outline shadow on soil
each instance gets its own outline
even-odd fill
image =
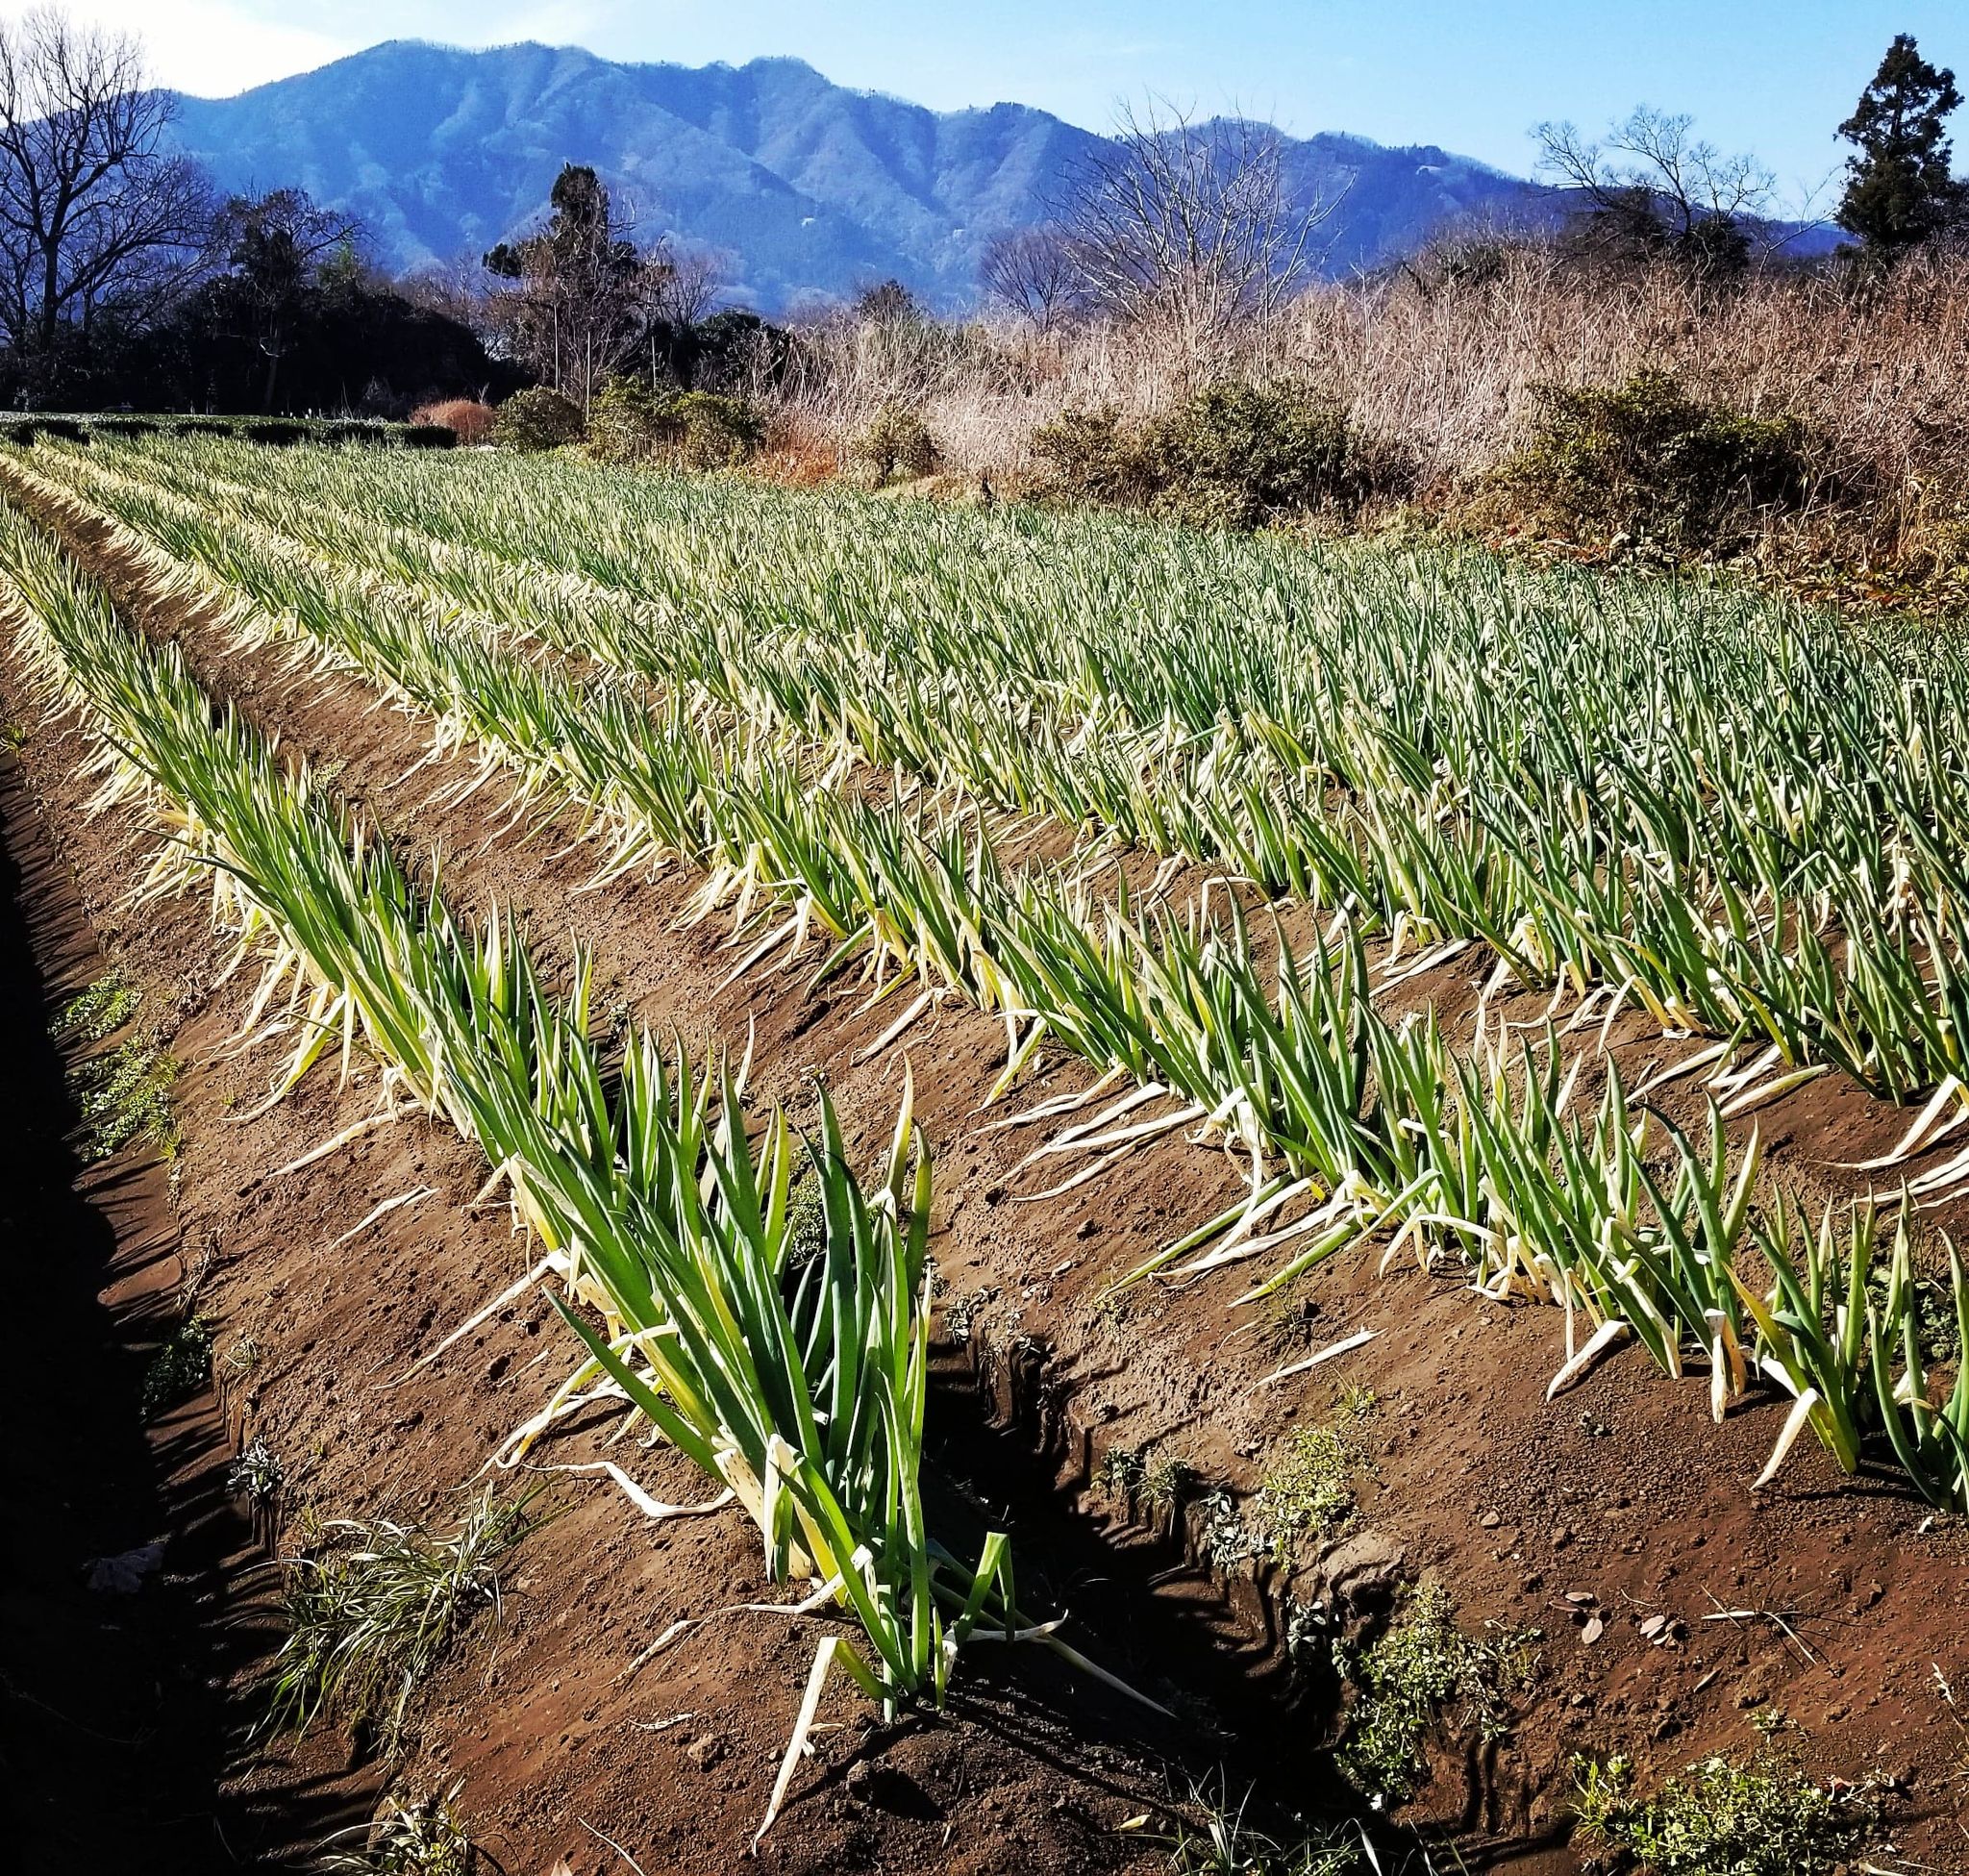
[[[146,1427],[137,1401],[149,1358],[177,1319],[184,1273],[164,1166],[130,1152],[99,1167],[82,1163],[70,1140],[78,1118],[51,1025],[60,1007],[105,969],[83,905],[11,759],[0,759],[0,1228],[14,1263],[0,1352],[12,1388],[11,1425],[0,1454],[0,1832],[9,1866],[25,1871],[135,1870],[187,1876],[262,1863],[266,1822],[247,1801],[220,1799],[222,1778],[238,1763],[251,1712],[228,1687],[268,1645],[264,1561],[224,1486],[232,1446],[220,1403],[207,1391]],[[360,1818],[347,1787],[280,1794],[279,1840],[312,1840]],[[162,1543],[162,1558],[129,1592],[89,1587],[90,1564]]]

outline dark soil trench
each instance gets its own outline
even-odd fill
[[[264,1554],[225,1488],[233,1446],[222,1403],[209,1389],[146,1425],[138,1399],[148,1361],[177,1319],[186,1270],[165,1166],[146,1148],[86,1164],[73,1140],[78,1115],[65,1070],[88,1047],[51,1040],[55,1013],[106,967],[77,888],[12,758],[0,758],[0,1218],[15,1269],[3,1347],[14,1403],[0,1485],[0,1762],[9,1866],[26,1872],[127,1870],[191,1876],[257,1862],[250,1822],[222,1813],[218,1787],[251,1716],[228,1691],[237,1674],[262,1651],[270,1631]],[[350,1821],[348,1791],[290,1792],[291,1823],[318,1837]],[[159,1544],[116,1572],[103,1564]],[[134,1588],[104,1587],[117,1573]]]

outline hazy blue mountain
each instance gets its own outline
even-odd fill
[[[771,312],[803,293],[845,295],[882,277],[896,276],[941,309],[972,300],[980,248],[996,232],[1040,220],[1073,163],[1101,139],[1046,113],[1014,103],[948,113],[835,85],[797,59],[758,60],[740,67],[613,63],[581,50],[523,44],[478,52],[398,40],[223,101],[183,97],[176,136],[230,189],[295,185],[361,217],[379,261],[399,269],[484,250],[535,219],[563,161],[591,163],[643,211],[646,226],[731,255],[738,297]],[[1530,185],[1436,148],[1389,149],[1361,138],[1325,134],[1287,146],[1294,187],[1342,203],[1322,233],[1326,270],[1336,273],[1400,255],[1455,216],[1517,213],[1535,199]]]

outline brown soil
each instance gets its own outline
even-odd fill
[[[1379,1338],[1309,1378],[1256,1388],[1282,1356],[1224,1307],[1250,1267],[1099,1306],[1106,1284],[1237,1193],[1241,1173],[1220,1155],[1166,1140],[1059,1200],[1020,1203],[1049,1181],[1015,1166],[1039,1131],[996,1131],[978,1110],[1004,1059],[1000,1025],[949,1006],[871,1061],[857,1060],[901,1010],[838,982],[810,997],[799,968],[716,989],[736,958],[716,923],[679,928],[692,882],[672,877],[582,896],[590,854],[507,837],[490,788],[459,803],[432,799],[468,766],[455,758],[419,769],[427,733],[342,683],[297,682],[269,656],[237,656],[193,616],[165,616],[126,593],[150,628],[177,630],[204,678],[293,749],[340,763],[336,782],[408,843],[440,845],[459,904],[515,903],[550,953],[576,933],[596,957],[595,1007],[741,1045],[754,1029],[758,1089],[809,1113],[812,1073],[825,1075],[861,1149],[886,1137],[908,1056],[938,1163],[937,1263],[995,1413],[1039,1448],[981,1438],[961,1388],[939,1396],[946,1528],[967,1541],[982,1500],[1009,1529],[1032,1603],[1071,1609],[1087,1651],[1186,1713],[1177,1738],[1027,1657],[967,1662],[952,1714],[879,1737],[844,1697],[763,1856],[784,1868],[1083,1869],[1157,1857],[1114,1826],[1167,1800],[1166,1755],[1192,1776],[1215,1758],[1301,1800],[1330,1795],[1332,1718],[1314,1689],[1295,1698],[1274,1649],[1275,1602],[1250,1581],[1174,1571],[1156,1535],[1087,1485],[1097,1454],[1118,1446],[1186,1459],[1206,1482],[1248,1493],[1292,1428],[1323,1418],[1340,1383],[1375,1390],[1358,1527],[1284,1589],[1333,1588],[1346,1620],[1373,1623],[1399,1573],[1439,1576],[1470,1626],[1489,1619],[1542,1629],[1541,1674],[1508,1741],[1479,1754],[1445,1753],[1416,1814],[1458,1828],[1470,1867],[1561,1868],[1573,1752],[1633,1754],[1645,1784],[1711,1750],[1748,1748],[1776,1712],[1811,1765],[1892,1782],[1896,1847],[1932,1868],[1960,1866],[1964,1748],[1934,1683],[1969,1684],[1962,1622],[1965,1537],[1884,1478],[1847,1481],[1801,1447],[1773,1488],[1751,1494],[1782,1413],[1757,1401],[1712,1428],[1702,1382],[1668,1383],[1630,1350],[1553,1405],[1542,1396],[1560,1351],[1554,1312],[1491,1305],[1409,1268],[1377,1280],[1372,1254],[1330,1263],[1298,1286],[1302,1350],[1367,1326]],[[544,1299],[530,1298],[399,1386],[412,1361],[527,1266],[501,1216],[468,1209],[485,1170],[461,1143],[413,1121],[375,1131],[304,1172],[268,1176],[374,1105],[369,1079],[339,1090],[323,1075],[257,1119],[272,1058],[227,1053],[248,988],[209,988],[218,949],[193,907],[149,910],[120,953],[177,997],[185,1140],[177,1212],[188,1240],[221,1247],[209,1296],[228,1338],[248,1333],[270,1350],[238,1413],[288,1463],[287,1513],[436,1512],[572,1363]],[[428,1791],[462,1778],[461,1810],[510,1870],[616,1867],[602,1832],[651,1869],[732,1868],[762,1808],[814,1635],[781,1618],[727,1613],[635,1666],[670,1623],[776,1592],[736,1516],[647,1527],[604,1480],[555,1480],[562,1513],[517,1552],[508,1615],[434,1689],[405,1783]],[[1891,1145],[1907,1117],[1822,1080],[1762,1116],[1780,1170],[1826,1187],[1835,1164]],[[135,870],[135,830],[79,821],[72,736],[37,735],[27,763],[101,926]],[[230,1796],[266,1846],[296,1844],[295,1794],[338,1786],[347,1748],[324,1737],[246,1775]],[[675,1456],[611,1449],[661,1499],[700,1495]],[[1614,1032],[1631,1082],[1685,1049],[1629,1024]],[[1404,988],[1455,1013],[1469,1005],[1468,959]],[[373,1205],[422,1184],[436,1191],[322,1257]],[[602,1428],[574,1427],[539,1453],[550,1463],[597,1458]],[[1085,1081],[1074,1064],[1041,1064],[1022,1103]],[[1033,1488],[1047,1469],[1081,1499],[1077,1517]],[[1637,1625],[1657,1612],[1681,1625],[1670,1646],[1650,1646]]]

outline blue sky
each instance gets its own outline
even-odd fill
[[[315,64],[386,37],[421,37],[477,45],[528,38],[585,45],[609,57],[702,63],[783,53],[802,56],[838,83],[890,91],[942,109],[1016,98],[1098,129],[1119,97],[1153,91],[1212,109],[1234,104],[1299,134],[1341,128],[1390,142],[1431,141],[1517,171],[1530,167],[1529,126],[1547,115],[1596,128],[1640,102],[1694,113],[1704,134],[1726,148],[1757,150],[1792,193],[1821,180],[1841,157],[1832,137],[1895,31],[1913,31],[1931,58],[1969,74],[1969,6],[1961,0],[1882,6],[1861,0],[1664,0],[1643,5],[1374,0],[1266,0],[1215,6],[1176,0],[991,0],[962,7],[899,0],[69,0],[70,12],[142,32],[162,80],[213,95]],[[1960,166],[1969,167],[1969,111],[1959,128]]]

